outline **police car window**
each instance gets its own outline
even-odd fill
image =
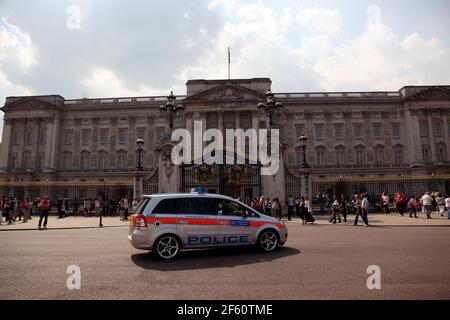
[[[217,213],[218,215],[227,216],[244,216],[244,214],[248,215],[248,210],[244,207],[235,202],[227,200],[217,199]]]
[[[213,215],[217,214],[215,207],[214,199],[208,198],[183,198],[179,199],[180,203],[180,212],[183,214],[209,215]]]
[[[180,212],[180,208],[179,199],[164,199],[159,202],[156,207],[153,211],[153,213],[166,214],[177,214]]]

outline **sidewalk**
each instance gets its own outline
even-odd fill
[[[436,213],[432,213],[432,219],[426,219],[425,214],[419,214],[419,219],[412,219],[406,214],[403,218],[397,214],[392,214],[388,215],[382,214],[370,214],[368,218],[370,225],[377,226],[450,226],[450,221],[446,216],[442,217]],[[49,217],[47,226],[49,230],[62,229],[71,229],[98,228],[99,222],[99,217],[69,217],[62,219],[58,219],[55,217]],[[34,218],[26,223],[18,222],[8,226],[4,221],[0,227],[0,231],[29,230],[37,230],[39,217],[32,217]],[[120,222],[119,217],[103,217],[103,225],[105,228],[112,227],[128,227],[129,221]],[[334,225],[328,222],[331,217],[327,216],[314,215],[317,225]],[[355,216],[350,214],[347,218],[347,223],[336,224],[335,226],[353,225]],[[301,225],[301,220],[295,217],[287,224]],[[361,218],[358,225],[363,225]],[[288,220],[284,217],[283,222]]]
[[[63,219],[59,219],[53,216],[49,216],[47,226],[48,230],[55,229],[71,229],[94,228],[98,228],[99,224],[99,217],[67,217]],[[18,222],[17,219],[15,224],[8,225],[3,221],[0,227],[0,231],[27,230],[37,230],[38,223],[39,221],[39,217],[34,217],[26,223]],[[103,227],[126,227],[129,225],[129,221],[120,221],[119,217],[103,217]]]
[[[391,214],[387,215],[382,213],[375,214],[368,214],[369,225],[378,226],[450,226],[450,219],[448,219],[446,212],[444,217],[442,217],[437,213],[433,213],[430,220],[426,218],[425,214],[418,213],[418,218],[410,218],[409,213],[404,215],[403,217],[398,214]],[[316,224],[321,225],[335,225],[329,222],[331,217],[327,215],[315,215],[314,217],[316,220]],[[342,222],[341,224],[337,223],[336,225],[353,225],[355,219],[355,215],[347,215],[347,223]],[[301,220],[298,218],[293,218],[293,220],[287,223],[292,224],[301,224]],[[358,225],[362,225],[364,224],[361,218],[359,218]],[[283,220],[284,221],[288,220],[285,217]],[[341,222],[343,219],[341,216]]]

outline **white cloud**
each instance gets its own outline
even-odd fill
[[[438,39],[434,38],[427,39],[415,33],[403,38],[384,25],[380,24],[368,29],[358,37],[341,45],[333,46],[328,55],[318,58],[314,68],[321,80],[322,87],[326,90],[395,90],[405,85],[445,83],[450,83],[450,64],[446,63],[450,58],[450,48]]]
[[[296,17],[297,21],[302,28],[312,33],[319,34],[334,35],[340,32],[343,27],[342,14],[337,10],[315,7],[311,8],[301,8],[299,13]]]
[[[35,66],[38,62],[38,49],[34,46],[29,34],[24,32],[14,24],[9,22],[5,17],[2,17],[0,27],[0,68],[2,61],[7,61],[10,63],[16,64],[22,72],[26,72],[30,67]]]
[[[144,96],[159,95],[167,93],[169,88],[153,88],[143,84],[133,88],[129,88],[117,75],[114,71],[103,67],[94,67],[90,75],[82,79],[81,83],[85,90],[89,95],[94,95],[97,97],[117,97],[121,96],[125,97],[132,96]]]

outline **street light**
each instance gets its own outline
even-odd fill
[[[144,149],[144,145],[145,141],[140,137],[136,140],[137,149],[138,153],[138,166],[136,167],[137,171],[143,171],[143,168],[141,160],[141,156],[142,152]]]
[[[302,148],[303,154],[303,159],[301,164],[301,168],[304,169],[309,169],[309,165],[306,160],[306,150],[307,142],[308,138],[306,136],[302,135],[298,140],[301,148]]]
[[[170,129],[173,129],[174,124],[173,123],[174,118],[179,115],[184,111],[184,106],[181,104],[176,104],[176,97],[171,90],[171,94],[167,97],[167,102],[164,104],[160,106],[160,115],[169,117],[169,122]]]
[[[282,113],[283,105],[282,103],[277,101],[274,94],[270,91],[269,90],[266,94],[266,103],[259,103],[258,106],[259,111],[260,110],[261,114],[265,114],[269,119],[269,127],[272,127],[273,123],[273,120],[274,116],[278,116]]]

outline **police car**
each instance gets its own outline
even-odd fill
[[[158,257],[164,260],[174,259],[182,249],[190,249],[229,246],[256,245],[264,252],[272,252],[287,241],[288,232],[285,224],[278,219],[261,214],[244,204],[227,196],[203,193],[188,193],[184,194],[160,194],[144,196],[130,220],[130,225],[128,237],[130,243],[135,249],[150,250]]]

